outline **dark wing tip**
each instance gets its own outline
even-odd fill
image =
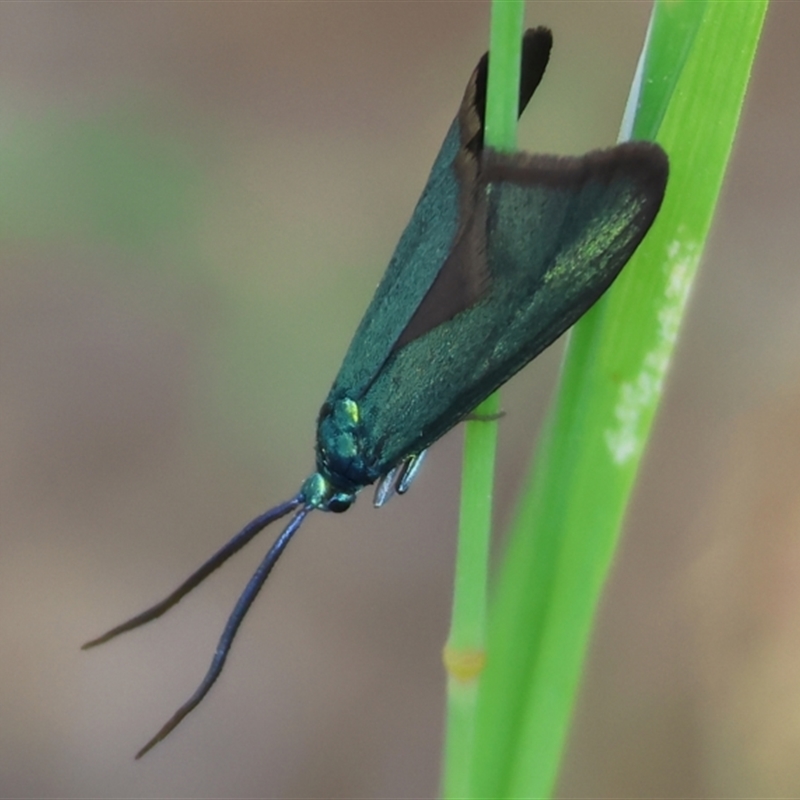
[[[552,32],[546,26],[527,29],[523,35],[520,74],[519,105],[518,116],[522,114],[541,80],[547,66],[553,42]],[[486,98],[489,54],[485,53],[480,59],[467,89],[466,98],[472,97],[475,112],[479,119],[481,146],[485,119]],[[474,83],[474,95],[469,89]]]
[[[522,49],[519,109],[520,116],[523,112],[541,80],[548,63],[553,41],[551,29],[542,26],[526,30],[523,38]]]
[[[647,141],[627,141],[605,151],[594,151],[599,152],[617,153],[623,154],[627,163],[653,175],[653,178],[666,185],[669,169],[669,159],[663,148],[658,143]]]
[[[645,204],[642,212],[652,221],[660,209],[665,193],[669,175],[669,159],[662,147],[656,143],[644,141],[624,142],[606,151],[597,151],[586,156],[600,158],[606,153],[613,161],[613,166],[609,167],[610,177],[625,174],[636,184]]]

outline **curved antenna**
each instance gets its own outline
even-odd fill
[[[202,700],[221,673],[235,636],[243,620],[275,564],[293,535],[298,530],[307,514],[312,510],[312,506],[304,505],[295,515],[274,543],[243,591],[229,617],[218,643],[210,666],[201,683],[189,700],[180,707],[170,719],[146,745],[134,757],[139,759],[172,731]]]
[[[159,617],[174,605],[253,538],[270,523],[286,515],[304,501],[301,493],[291,499],[265,512],[251,521],[237,534],[167,597],[158,603],[94,639],[83,644],[81,649],[85,650],[106,642],[120,634],[131,630]]]

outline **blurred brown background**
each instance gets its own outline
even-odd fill
[[[315,414],[413,205],[487,36],[489,5],[481,2],[2,3],[0,15],[0,797],[428,797],[436,795],[444,699],[440,654],[448,623],[461,435],[455,431],[436,446],[411,494],[376,513],[365,498],[345,516],[313,516],[286,554],[243,627],[222,681],[174,734],[139,764],[131,756],[197,686],[235,599],[274,534],[271,530],[160,621],[87,654],[78,645],[163,596],[252,516],[294,493],[311,467]],[[603,607],[559,790],[562,797],[800,796],[800,117],[800,4],[772,3],[734,156],[657,427]],[[519,139],[526,149],[574,153],[613,143],[649,15],[649,2],[529,2],[528,23],[552,26],[556,45],[548,73],[527,114]],[[497,525],[506,523],[560,359],[557,345],[504,390]]]

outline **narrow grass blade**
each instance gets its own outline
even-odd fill
[[[451,627],[444,653],[444,660],[448,678],[446,732],[443,778],[443,797],[464,798],[469,796],[469,782],[473,757],[474,727],[479,677],[483,667],[485,639],[489,549],[491,529],[494,468],[498,431],[497,422],[492,420],[500,411],[499,394],[495,393],[476,409],[475,415],[485,419],[466,422],[460,518]],[[525,0],[493,0],[490,33],[490,61],[488,77],[485,144],[498,150],[515,150],[519,96],[521,47]]]

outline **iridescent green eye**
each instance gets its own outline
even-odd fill
[[[352,498],[342,498],[336,497],[329,501],[327,508],[327,510],[336,513],[341,513],[347,511],[352,504],[353,500]]]

